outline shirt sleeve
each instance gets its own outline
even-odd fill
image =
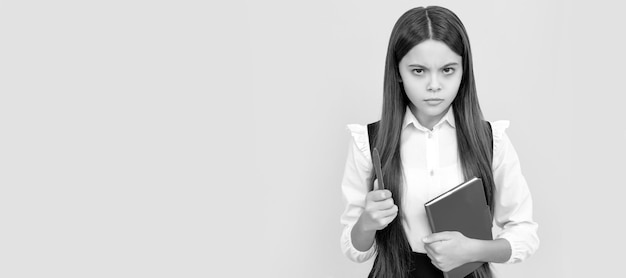
[[[348,125],[352,138],[349,148],[343,179],[341,184],[343,199],[346,206],[340,220],[343,227],[340,241],[343,253],[350,259],[355,262],[363,262],[373,257],[376,248],[374,243],[370,249],[366,251],[359,251],[353,246],[351,236],[351,231],[364,209],[366,197],[369,190],[369,185],[371,181],[372,167],[371,156],[369,152],[369,142],[366,126],[360,125]]]
[[[515,263],[523,261],[535,252],[539,246],[539,239],[537,234],[538,224],[533,221],[533,207],[531,195],[525,179],[522,174],[518,156],[510,140],[504,131],[509,125],[509,121],[498,121],[493,123],[492,122],[494,143],[493,170],[493,174],[495,185],[495,189],[494,200],[495,204],[494,211],[494,220],[496,225],[502,229],[497,238],[503,238],[510,242],[512,254],[506,264]]]

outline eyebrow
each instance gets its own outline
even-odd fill
[[[460,64],[456,62],[451,62],[446,64],[441,68],[443,68],[455,65],[457,66]],[[412,67],[417,67],[428,68],[428,67],[418,64],[411,64],[407,66]]]

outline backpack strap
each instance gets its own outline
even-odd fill
[[[493,158],[493,134],[492,127],[489,121],[485,121],[486,125],[487,123],[488,131],[488,136],[490,140],[491,146],[491,154]]]

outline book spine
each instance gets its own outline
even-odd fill
[[[426,213],[428,219],[429,225],[431,229],[431,232],[434,233],[438,232],[435,226],[433,217],[429,207],[425,207]]]

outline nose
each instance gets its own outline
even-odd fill
[[[430,81],[427,87],[427,90],[430,92],[437,92],[441,90],[441,85],[438,80],[436,72],[431,75],[431,77]]]

